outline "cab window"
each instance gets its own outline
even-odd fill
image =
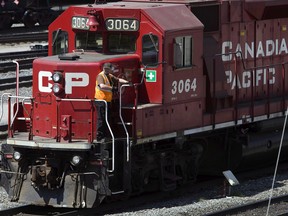
[[[158,46],[159,42],[158,37],[155,35],[150,34],[148,35],[144,35],[142,39],[142,63],[145,65],[154,66],[152,65],[157,65],[158,61],[159,45]]]
[[[82,49],[86,51],[93,51],[102,52],[103,50],[103,39],[101,34],[93,32],[77,32],[75,38],[75,48],[78,49]]]
[[[191,67],[192,65],[192,49],[193,45],[192,36],[185,36],[183,37],[179,37],[175,38],[174,45],[174,65],[176,68]]]
[[[130,35],[119,33],[115,34],[110,34],[108,37],[108,52],[113,53],[134,53],[136,49],[136,36],[134,35],[128,34]]]
[[[52,45],[53,49],[53,55],[67,53],[68,51],[68,33],[65,31],[60,30],[62,29],[58,29],[58,30],[53,32],[53,41]]]

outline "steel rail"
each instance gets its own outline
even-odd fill
[[[6,53],[0,53],[0,73],[4,73],[10,71],[14,71],[15,69],[15,65],[13,62],[13,60],[17,59],[17,61],[19,64],[21,69],[28,69],[32,68],[32,64],[35,58],[42,57],[44,57],[48,55],[48,51],[45,49],[41,50],[27,51],[22,52]]]
[[[242,212],[246,212],[250,210],[250,211],[257,208],[267,206],[269,201],[269,198],[261,200],[260,200],[246,204],[233,207],[210,213],[205,215],[206,216],[218,216],[229,215],[238,214]],[[274,197],[271,199],[271,203],[274,204],[279,203],[284,201],[287,202],[288,198],[288,194],[284,194],[286,195],[282,195]]]
[[[88,209],[82,209],[62,208],[56,208],[49,206],[42,206],[28,205],[24,205],[22,206],[16,207],[2,210],[0,211],[0,215],[28,215],[32,216],[44,215],[56,215],[60,216],[63,215],[67,216],[74,215],[74,216],[79,215],[87,215],[84,213],[88,211]],[[92,212],[89,208],[89,212],[92,213],[93,211]]]
[[[0,125],[0,133],[4,133],[7,132],[8,126],[7,124],[3,124],[5,125]]]
[[[6,61],[17,58],[19,59],[24,58],[30,58],[38,56],[47,56],[48,52],[47,48],[42,50],[32,50],[22,51],[14,52],[4,53],[0,53],[0,61]]]
[[[10,78],[2,79],[0,85],[0,90],[6,90],[15,88],[16,84],[16,78],[14,77],[12,78]],[[30,76],[23,76],[19,78],[20,80],[20,84],[19,82],[20,87],[28,87],[32,86],[32,75],[28,75]]]
[[[0,215],[18,215],[20,212],[20,214],[24,211],[26,211],[32,207],[32,205],[22,205],[24,206],[15,207],[7,209],[2,210],[0,211]]]
[[[10,71],[14,71],[16,67],[15,68],[15,64],[11,61],[12,62],[0,62],[0,73],[6,73]],[[20,63],[18,64],[21,64],[20,68],[23,69],[28,69],[32,68],[32,66],[33,60],[36,58],[29,58],[31,59],[16,60]]]
[[[0,34],[0,43],[7,43],[20,42],[31,41],[35,41],[37,38],[37,41],[47,41],[48,39],[48,31],[46,26],[46,30],[42,30],[28,31],[28,33],[26,28],[26,32],[19,32],[17,33],[12,31],[2,32]]]

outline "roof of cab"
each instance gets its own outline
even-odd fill
[[[193,15],[193,14],[185,5],[177,4],[171,4],[161,7],[153,7],[145,9],[143,11],[147,16],[151,18],[150,21],[153,22],[157,23],[160,28],[164,31],[171,31],[189,29],[200,29],[204,28],[203,24],[201,23],[197,17]]]
[[[66,20],[70,20],[74,16],[89,16],[88,12],[94,9],[101,12],[105,19],[113,17],[118,18],[127,18],[138,17],[138,19],[145,16],[147,21],[148,19],[161,33],[163,36],[169,32],[182,31],[199,30],[203,30],[204,26],[194,14],[189,10],[185,4],[156,3],[146,2],[112,2],[114,3],[100,4],[71,6],[66,10],[53,22],[49,26],[49,32],[54,32],[57,30],[67,31],[67,30],[71,29],[71,22]],[[53,43],[52,35],[49,33],[49,43]],[[113,12],[110,10],[113,9]]]
[[[116,13],[120,13],[121,10],[125,9],[129,9],[129,13],[132,13],[132,10],[141,10],[143,14],[149,17],[150,21],[155,24],[164,31],[173,31],[181,29],[202,29],[203,25],[184,4],[157,3],[145,2],[116,2],[112,3],[109,3],[101,5],[84,6],[89,10],[98,8],[103,10],[110,9],[116,9]],[[79,7],[78,5],[74,7]],[[127,14],[124,16],[127,17]]]

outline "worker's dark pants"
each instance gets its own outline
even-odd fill
[[[95,101],[95,103],[97,111],[97,140],[99,140],[103,138],[107,137],[108,129],[105,119],[105,103],[102,101]],[[107,117],[109,121],[109,116],[110,104],[111,103],[107,102]]]

